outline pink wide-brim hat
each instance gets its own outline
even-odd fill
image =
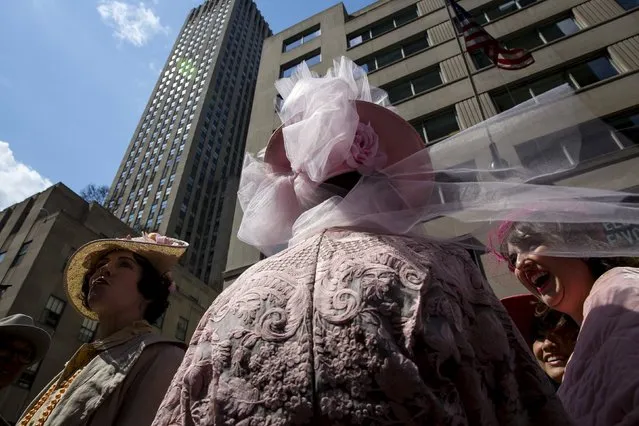
[[[390,166],[425,148],[424,142],[412,125],[395,113],[387,108],[373,103],[358,100],[354,101],[360,122],[370,124],[379,138],[379,151],[385,153],[387,160],[385,167]],[[291,164],[286,154],[283,133],[283,128],[287,125],[283,123],[272,135],[268,142],[264,157],[264,161],[273,167],[275,171],[282,173],[291,172]],[[355,171],[345,161],[340,166],[330,172],[326,179],[342,174]],[[424,167],[430,168],[430,163]]]
[[[521,294],[504,298],[500,300],[516,326],[531,348],[534,342],[533,340],[533,330],[535,317],[535,313],[538,300],[533,294]]]

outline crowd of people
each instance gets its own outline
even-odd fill
[[[238,236],[270,256],[248,269],[216,299],[200,321],[188,346],[155,333],[151,324],[167,310],[169,295],[175,288],[170,272],[187,249],[188,243],[153,233],[134,238],[95,240],[82,247],[69,259],[64,280],[69,301],[82,315],[100,322],[98,339],[81,347],[26,409],[17,423],[22,426],[103,425],[470,425],[639,425],[639,356],[635,346],[639,333],[639,264],[636,244],[616,245],[602,232],[611,220],[630,227],[639,223],[639,210],[620,192],[569,188],[531,183],[531,175],[512,169],[489,173],[492,181],[486,184],[466,170],[439,169],[437,152],[425,149],[417,131],[390,108],[385,92],[369,85],[365,73],[344,57],[322,78],[301,65],[295,75],[276,83],[284,102],[280,115],[283,123],[258,156],[247,155],[238,196],[244,215]],[[425,220],[446,217],[475,225],[484,214],[491,227],[493,256],[505,262],[528,293],[498,300],[460,239],[433,235]],[[0,386],[8,386],[24,369],[45,357],[51,338],[27,316],[15,315],[0,320]],[[509,114],[542,117],[543,100]],[[520,209],[525,198],[535,208]],[[471,233],[485,233],[486,229],[477,225]],[[492,143],[499,134],[484,132]],[[553,174],[545,164],[543,175]]]

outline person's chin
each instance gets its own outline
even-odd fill
[[[564,376],[565,367],[552,367],[546,366],[545,370],[547,375],[553,380],[558,383],[562,383],[563,374]]]
[[[541,298],[544,304],[545,304],[551,308],[557,310],[561,310],[557,308],[561,305],[564,298],[564,290],[562,286],[558,286],[550,293],[541,295]]]
[[[94,312],[99,315],[103,310],[103,305],[104,305],[102,297],[97,297],[93,298],[90,298],[88,301],[89,308]]]

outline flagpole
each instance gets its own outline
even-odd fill
[[[445,0],[445,4],[449,19],[454,31],[456,40],[463,59],[468,77],[470,81],[474,96],[478,104],[482,122],[486,121],[488,117],[484,110],[476,88],[465,51],[462,44],[449,7],[451,0]],[[492,161],[491,168],[498,169],[506,168],[510,165],[499,155],[498,149],[493,139],[488,125],[485,126],[489,142],[489,148],[491,152]],[[504,173],[496,170],[495,174],[502,174]]]
[[[487,119],[487,115],[485,113],[480,100],[478,94],[475,84],[465,52],[458,33],[457,28],[454,23],[453,17],[450,8],[451,4],[450,4],[449,0],[445,0],[446,9],[448,14],[448,16],[454,31],[456,40],[463,59],[468,77],[470,81],[474,96],[477,100],[479,107],[481,117],[483,122]]]

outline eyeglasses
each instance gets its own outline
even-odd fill
[[[35,359],[35,355],[34,351],[28,348],[18,348],[7,342],[0,342],[0,359],[6,360],[16,358],[19,363],[24,365],[28,365],[32,363]]]

